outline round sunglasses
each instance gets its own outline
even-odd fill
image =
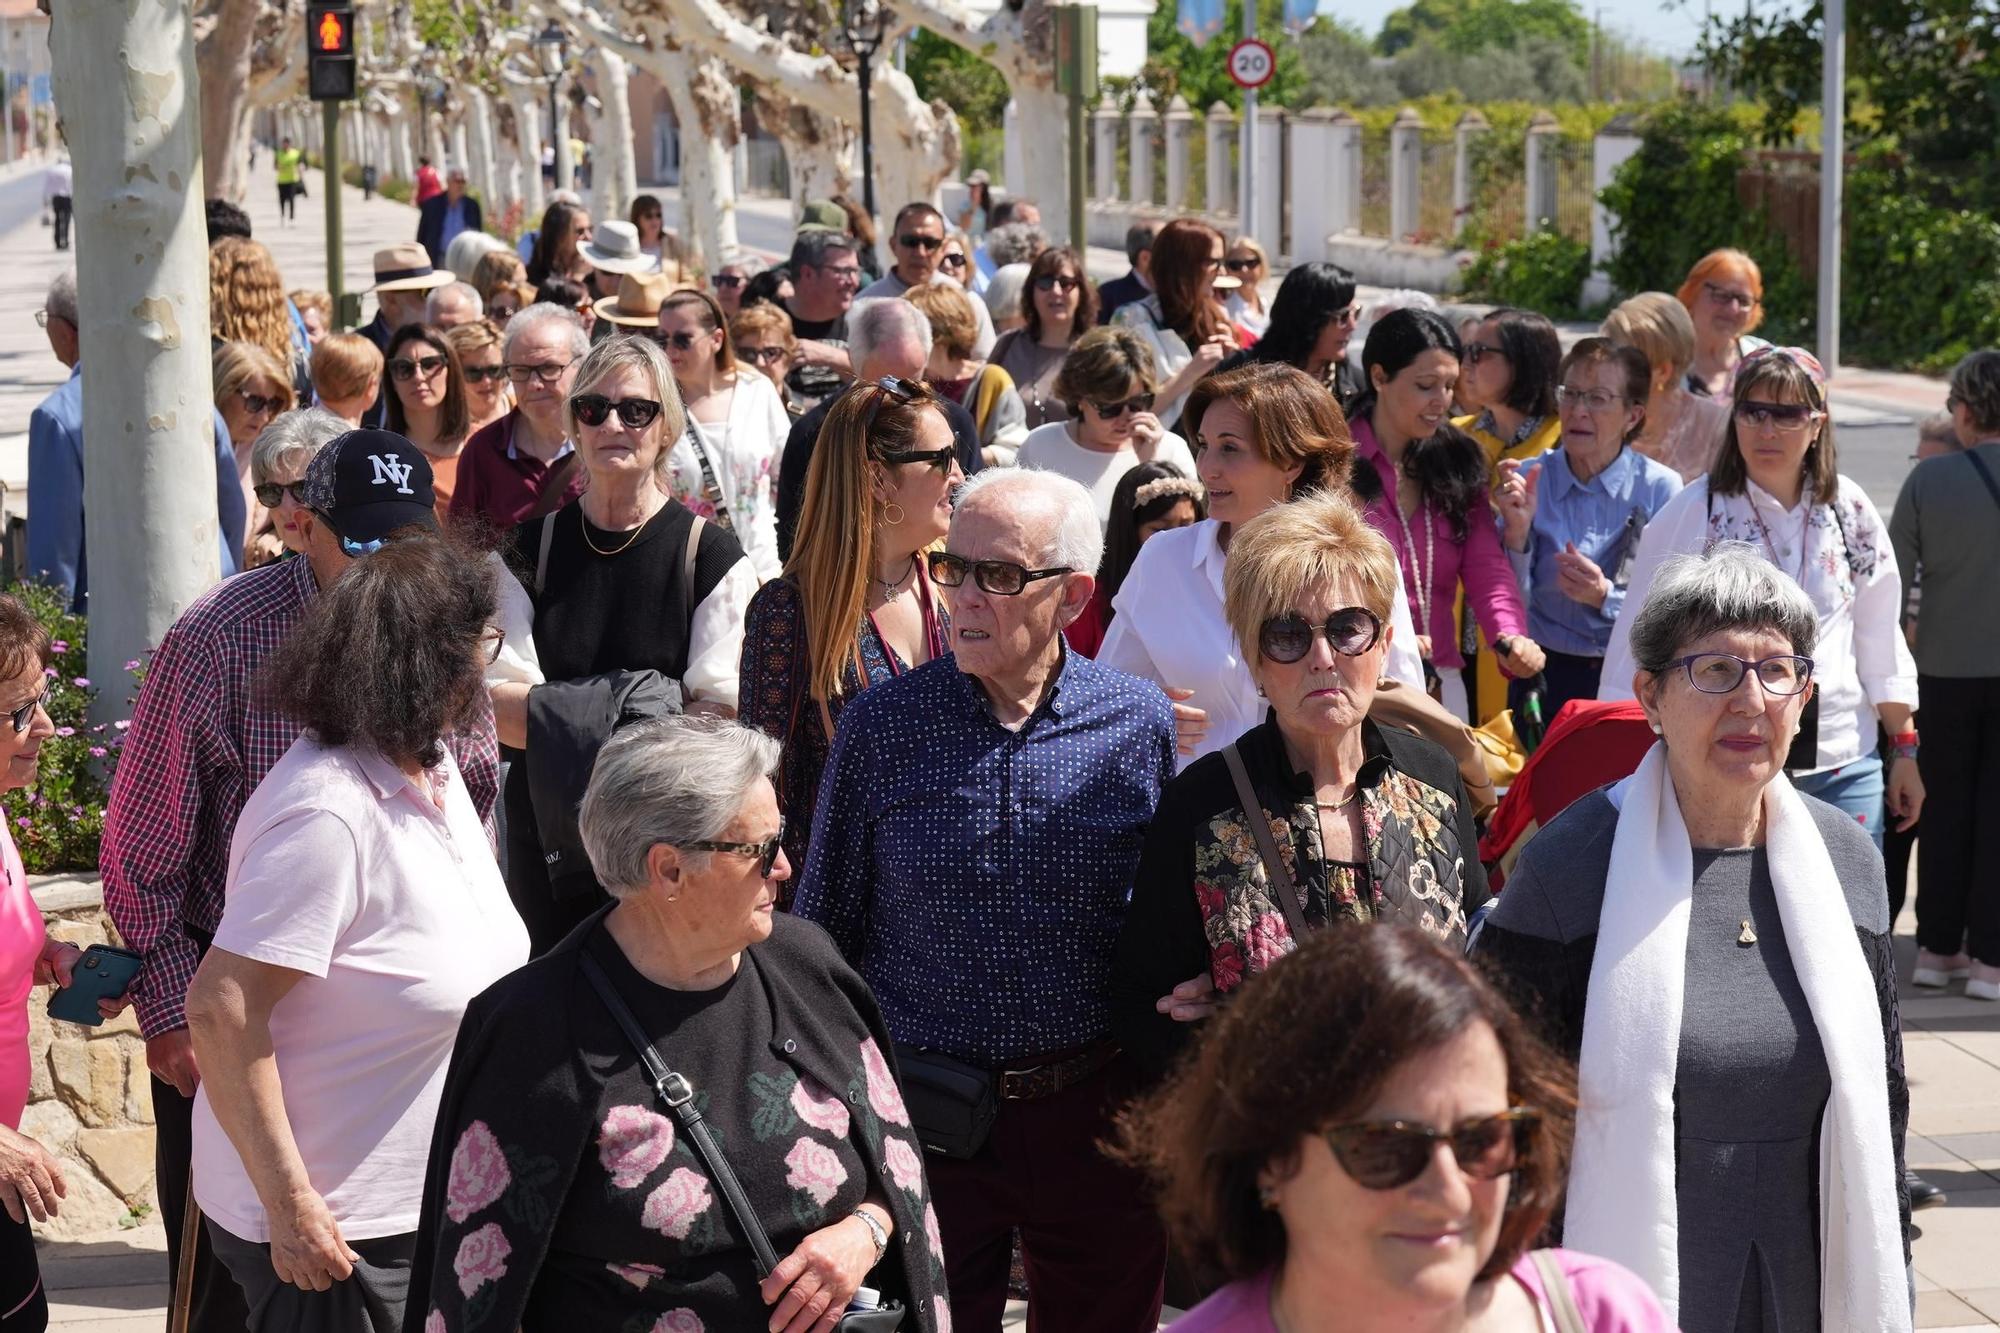
[[[659,417],[663,407],[659,401],[640,398],[613,400],[598,394],[585,394],[572,397],[570,401],[571,408],[580,422],[591,427],[602,427],[614,411],[624,427],[635,431],[644,429]]]
[[[278,509],[288,494],[295,503],[303,506],[307,503],[304,493],[304,481],[289,483],[265,483],[254,485],[253,492],[259,504],[268,510]]]
[[[1369,652],[1380,640],[1383,622],[1373,612],[1361,607],[1348,607],[1334,611],[1322,625],[1314,625],[1298,612],[1291,612],[1266,620],[1259,630],[1259,649],[1264,657],[1282,664],[1296,663],[1308,655],[1316,637],[1323,635],[1337,654],[1353,657]]]
[[[248,391],[238,391],[238,397],[244,408],[251,416],[260,416],[277,412],[282,408],[283,398],[274,395],[270,396],[256,394]]]
[[[446,367],[446,361],[443,356],[429,355],[416,358],[394,358],[389,363],[389,369],[393,378],[399,382],[407,382],[420,375],[425,379],[430,379]]]
[[[1363,1123],[1331,1127],[1321,1132],[1340,1167],[1360,1186],[1377,1191],[1401,1188],[1420,1178],[1434,1158],[1435,1144],[1447,1143],[1461,1173],[1475,1180],[1489,1180],[1515,1171],[1525,1154],[1525,1135],[1540,1122],[1540,1112],[1517,1106],[1491,1116],[1466,1121],[1447,1131],[1402,1121]]]

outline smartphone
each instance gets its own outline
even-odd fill
[[[98,1026],[104,1021],[97,1008],[100,999],[115,998],[125,993],[140,970],[143,960],[139,954],[105,945],[92,945],[85,948],[72,973],[72,985],[56,989],[46,1010],[50,1017],[81,1025]]]

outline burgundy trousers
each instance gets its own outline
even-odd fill
[[[1112,1118],[1130,1087],[1120,1061],[1045,1100],[1002,1101],[989,1140],[975,1158],[960,1161],[928,1153],[925,1163],[945,1250],[953,1327],[960,1333],[998,1333],[1003,1318],[1011,1257],[1011,1232],[1019,1229],[1030,1295],[1028,1333],[1153,1333],[1161,1314],[1166,1241],[1142,1176],[1107,1158],[1099,1144],[1113,1138]]]

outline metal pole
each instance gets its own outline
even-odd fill
[[[1084,70],[1079,62],[1067,98],[1068,168],[1068,220],[1071,246],[1080,254],[1085,252],[1087,244],[1086,217],[1086,180],[1085,98],[1081,88]]]
[[[340,111],[343,103],[329,100],[321,103],[322,118],[325,208],[325,238],[328,270],[327,289],[330,295],[336,331],[341,327],[340,313],[343,301],[343,252],[341,196]]]
[[[553,171],[552,189],[568,188],[563,185],[565,173],[564,168],[568,152],[567,135],[560,124],[558,96],[561,76],[558,72],[550,78],[549,107],[550,111],[549,132],[552,155],[551,160]]]
[[[1817,341],[1819,357],[1829,376],[1836,375],[1839,356],[1839,321],[1841,298],[1841,223],[1843,204],[1844,140],[1844,72],[1845,0],[1824,0],[1822,157],[1820,204]]]
[[[1243,93],[1239,143],[1239,229],[1244,236],[1255,236],[1257,227],[1256,168],[1256,152],[1259,97],[1255,89],[1246,89]],[[1258,0],[1242,0],[1243,8],[1242,36],[1247,39],[1256,37]]]
[[[871,220],[877,217],[873,164],[872,139],[872,49],[858,50],[859,58],[857,72],[860,96],[860,124],[862,155],[863,206]]]

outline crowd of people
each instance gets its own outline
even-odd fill
[[[1275,278],[1263,248],[1187,217],[1131,229],[1126,276],[1097,286],[1077,250],[1048,244],[1035,206],[978,182],[956,220],[921,201],[874,225],[840,200],[810,202],[785,263],[734,253],[697,272],[650,195],[603,222],[561,195],[520,243],[491,235],[453,167],[422,205],[417,240],[376,254],[373,322],[341,333],[321,293],[286,292],[238,209],[209,207],[222,580],[183,613],[149,660],[104,822],[105,907],[141,967],[128,995],[147,1045],[170,1268],[190,1328],[445,1333],[485,1328],[997,1330],[1012,1293],[1039,1330],[1150,1331],[1171,1303],[1189,1330],[1891,1330],[1911,1327],[1910,1212],[1943,1197],[1904,1166],[1908,1103],[1890,933],[1919,816],[1916,983],[2000,1001],[2000,687],[1980,638],[2000,607],[2000,351],[1971,354],[1889,521],[1840,469],[1820,363],[1755,339],[1762,279],[1747,254],[1708,255],[1678,292],[1635,295],[1569,349],[1543,314],[1505,308],[1465,322],[1411,293],[1363,307],[1352,274],[1317,262]],[[1481,860],[1491,778],[1453,746],[1483,724],[1634,706],[1653,739],[1498,864]],[[85,608],[79,370],[32,431],[30,566]],[[26,1064],[0,1091],[1,1302],[34,1266],[26,1221],[58,1206],[61,1170],[18,1126]],[[0,597],[4,783],[33,781],[49,639],[17,603]],[[29,980],[69,981],[74,955],[17,912],[0,922],[1,1023],[23,1031]],[[43,320],[59,356],[76,366],[74,274],[51,287]]]

